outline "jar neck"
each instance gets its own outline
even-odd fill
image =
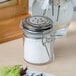
[[[51,34],[53,29],[50,29],[46,31],[42,32],[35,32],[27,30],[24,29],[24,36],[28,37],[27,38],[40,39],[42,38],[43,34],[46,35],[50,34],[50,32]]]

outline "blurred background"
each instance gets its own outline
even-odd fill
[[[73,1],[74,9],[73,19],[75,22],[76,18],[76,0],[71,0]]]
[[[76,20],[76,0],[72,0],[72,2],[74,7],[74,14],[73,14],[73,20],[75,21]],[[34,0],[29,0],[30,3],[29,3],[29,6],[31,7]],[[30,9],[31,10],[31,9]],[[30,12],[31,12],[31,11]]]
[[[22,31],[19,26],[21,19],[25,18],[29,15],[28,12],[31,13],[31,7],[34,0],[0,0],[0,43],[6,42],[12,40],[17,39],[22,37],[23,35]],[[73,19],[71,20],[76,21],[76,0],[72,0],[72,1],[74,8]],[[29,4],[29,9],[28,7]]]

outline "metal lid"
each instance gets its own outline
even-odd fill
[[[26,30],[28,30],[34,32],[40,32],[45,31],[52,28],[53,27],[52,23],[53,24],[52,20],[50,18],[41,16],[31,16],[27,18],[22,21],[22,27]]]

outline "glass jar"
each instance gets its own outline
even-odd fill
[[[50,18],[45,17],[41,16],[31,16],[27,18],[23,20],[22,19],[21,25],[23,30],[24,36],[24,58],[27,62],[35,64],[43,64],[48,62],[53,61],[54,57],[54,49],[53,51],[54,37],[53,31],[52,27],[53,29],[52,20],[51,22]]]
[[[63,36],[66,35],[68,28],[69,25],[71,21],[73,13],[73,9],[72,2],[71,0],[34,0],[32,6],[32,15],[37,15],[46,16],[52,19],[54,27],[55,35],[56,39],[58,36],[58,38]]]

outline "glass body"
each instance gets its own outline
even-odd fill
[[[53,45],[54,47],[54,42],[55,38],[54,40],[53,27],[52,22],[50,18],[42,16],[31,16],[27,18],[22,20],[21,25],[23,30],[24,36],[24,58],[27,62],[35,64],[43,64],[54,60],[54,50]]]
[[[52,40],[50,41],[47,37],[48,42],[46,42],[46,38],[45,37],[42,43],[42,39],[37,39],[24,37],[24,57],[25,61],[26,61],[33,64],[42,64],[46,63],[51,62],[54,60],[54,38],[49,38]],[[44,41],[44,45],[43,43]]]
[[[65,35],[67,33],[68,27],[71,21],[73,13],[73,8],[71,0],[60,0],[61,3],[52,3],[52,0],[34,0],[32,7],[32,15],[41,15],[46,16],[50,18],[51,18],[51,19],[53,22],[55,34],[56,37],[61,37]]]

